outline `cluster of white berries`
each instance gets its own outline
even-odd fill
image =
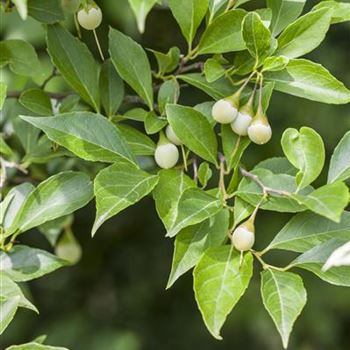
[[[89,4],[85,6],[84,6],[78,11],[77,16],[78,23],[85,29],[88,30],[94,30],[101,24],[102,20],[102,12],[100,8],[93,2]]]
[[[165,169],[169,169],[173,167],[177,164],[179,157],[179,152],[176,146],[180,146],[182,144],[180,140],[175,133],[172,127],[169,124],[166,128],[166,137],[161,131],[159,141],[157,147],[155,151],[155,160],[158,166]]]
[[[255,240],[255,230],[254,223],[252,218],[248,219],[248,220],[241,224],[236,228],[232,234],[231,239],[233,245],[237,250],[241,251],[245,251],[249,250],[253,247]]]
[[[263,112],[261,105],[254,116],[253,103],[253,95],[245,105],[240,106],[239,102],[241,90],[233,95],[220,100],[215,103],[212,108],[212,117],[218,122],[222,124],[231,124],[232,131],[241,136],[248,136],[253,143],[260,144],[265,144],[271,139],[272,131],[266,116]]]

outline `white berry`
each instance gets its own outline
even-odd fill
[[[86,9],[83,8],[77,12],[77,18],[79,23],[84,29],[89,30],[93,30],[95,29],[101,24],[102,20],[102,13],[101,9],[97,6],[91,6],[90,8]]]
[[[181,140],[178,138],[173,129],[169,124],[166,128],[166,135],[169,141],[174,144],[179,146],[180,145],[182,144]]]
[[[231,123],[231,127],[233,131],[237,134],[241,136],[246,136],[248,128],[252,121],[252,117],[246,113],[240,112],[239,111],[237,118]]]
[[[174,144],[170,143],[167,143],[157,146],[155,153],[155,160],[159,167],[166,169],[168,169],[174,167],[178,161],[179,157],[179,152],[177,148]]]
[[[248,131],[248,135],[251,141],[257,144],[264,144],[268,142],[271,139],[272,135],[272,131],[270,125],[262,122],[262,121],[258,119],[259,120],[255,121],[249,126]]]
[[[224,99],[221,99],[214,104],[212,108],[212,115],[214,119],[215,120],[220,123],[225,124],[231,123],[236,117],[238,112],[237,109],[231,102]]]
[[[250,230],[243,224],[239,226],[238,226],[233,233],[232,238],[232,242],[235,248],[240,251],[245,251],[249,250],[253,247],[255,240],[255,236],[254,232]]]

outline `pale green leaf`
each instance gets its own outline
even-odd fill
[[[204,321],[210,333],[217,339],[222,339],[220,331],[228,315],[242,296],[249,284],[252,275],[253,263],[253,259],[251,253],[246,253],[241,265],[240,262],[240,254],[231,246],[224,246],[209,248],[204,254],[197,265],[194,270],[194,288],[196,300]]]
[[[284,272],[268,269],[261,273],[261,293],[264,305],[269,314],[273,320],[279,333],[280,333],[283,343],[283,347],[286,349],[288,345],[290,333],[296,320],[300,314],[306,303],[307,299],[306,291],[304,287],[301,277],[293,273],[288,272]]]
[[[34,117],[22,116],[21,118],[38,128],[44,131],[51,140],[66,148],[81,158],[92,161],[113,162],[121,158],[134,159],[127,144],[118,128],[111,122],[103,116],[89,112],[73,112],[58,115],[51,117]]]
[[[265,59],[264,62],[262,71],[278,71],[283,69],[286,68],[287,65],[289,61],[289,58],[284,56],[270,56]]]
[[[58,23],[53,25],[49,25],[47,31],[47,45],[50,56],[53,63],[59,70],[63,77],[72,88],[79,93],[82,98],[98,112],[100,105],[99,100],[99,88],[98,81],[99,69],[94,58],[86,45],[75,37],[60,25]]]
[[[222,77],[225,73],[225,69],[219,61],[214,58],[209,58],[204,64],[204,73],[207,81],[210,83],[215,81]]]
[[[157,0],[129,0],[130,5],[135,15],[137,22],[138,29],[140,33],[143,33],[145,29],[145,24],[146,18],[148,14],[154,5],[156,4]]]
[[[255,169],[259,169],[259,168],[268,170],[275,174],[285,174],[289,175],[294,176],[297,174],[297,169],[289,162],[287,158],[283,157],[272,157],[274,158],[269,158],[258,163],[254,168]]]
[[[119,31],[111,28],[109,32],[109,50],[112,61],[122,79],[126,81],[147,104],[150,109],[153,110],[153,96],[151,68],[146,54],[142,47],[132,39]]]
[[[95,221],[92,230],[92,235],[94,235],[100,226],[107,220],[126,208],[136,203],[153,190],[158,180],[158,176],[148,174],[129,161],[122,160],[100,171],[96,177],[94,183],[94,191],[96,198],[96,207],[97,209]]]
[[[67,348],[52,346],[46,345],[36,342],[32,342],[28,343],[20,345],[14,345],[7,348],[5,349],[8,350],[68,350]]]
[[[144,122],[146,133],[150,135],[157,133],[167,125],[167,121],[165,117],[159,117],[154,111],[150,111],[146,116]]]
[[[221,245],[227,237],[227,234],[229,222],[229,213],[227,209],[223,209],[210,218],[196,225],[187,227],[180,231],[176,237],[175,241],[171,272],[169,278],[167,285],[167,289],[171,287],[179,277],[195,266],[204,252],[207,248]]]
[[[335,249],[328,258],[322,269],[322,271],[326,271],[330,269],[330,268],[342,266],[350,266],[350,241],[348,241],[344,244],[343,244]]]
[[[27,19],[28,11],[28,6],[27,4],[28,0],[14,0],[12,1],[15,5],[19,15],[22,19],[22,20],[26,20]]]
[[[190,107],[188,107],[177,105],[172,105],[168,104],[166,108],[166,112],[168,120],[175,133],[182,142],[184,144],[193,152],[197,154],[204,159],[217,165],[217,141],[216,136],[207,119],[199,112]]]
[[[331,22],[332,24],[350,21],[350,3],[346,2],[330,1],[322,1],[315,5],[314,8],[315,10],[323,8],[328,8],[332,13]]]
[[[198,170],[198,179],[200,183],[201,183],[203,187],[206,187],[208,182],[212,176],[212,171],[209,164],[206,162],[202,162],[199,167]]]
[[[283,151],[290,163],[294,165],[299,171],[296,177],[296,182],[298,187],[297,191],[304,188],[314,181],[320,174],[323,168],[325,160],[325,150],[322,138],[317,132],[310,128],[306,127],[302,127],[299,131],[292,128],[287,129],[283,134],[281,140]]]

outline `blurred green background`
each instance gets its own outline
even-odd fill
[[[277,332],[267,313],[263,308],[259,291],[259,266],[255,269],[255,274],[247,293],[229,317],[223,331],[224,340],[219,342],[213,339],[206,330],[194,300],[190,273],[181,278],[171,290],[164,291],[170,269],[173,244],[171,240],[164,238],[164,229],[156,214],[152,198],[147,198],[106,223],[94,239],[89,238],[94,216],[94,204],[76,213],[73,230],[83,249],[83,258],[76,266],[63,269],[29,284],[29,291],[34,302],[40,311],[40,316],[21,308],[12,324],[1,338],[1,349],[10,344],[26,342],[42,334],[48,334],[48,344],[65,346],[73,350],[190,350],[196,349],[215,350],[253,349],[258,350],[280,350],[282,346]],[[289,350],[350,350],[350,293],[348,289],[329,285],[309,273],[302,273],[308,293],[308,303],[296,324],[292,335]],[[301,99],[275,92],[268,113],[274,132],[273,140],[265,147],[252,146],[243,161],[249,167],[265,158],[282,154],[279,140],[282,133],[287,127],[309,126],[318,131],[325,141],[328,157],[344,133],[350,129],[350,106],[326,105]],[[108,25],[122,30],[132,36],[146,47],[164,51],[175,45],[186,48],[178,26],[166,8],[155,8],[148,17],[143,37],[137,33],[135,20],[126,0],[106,0],[98,2],[104,14],[104,23],[97,31],[106,53]],[[326,39],[318,49],[307,56],[311,59],[322,64],[350,88],[350,23],[332,25]],[[2,39],[21,38],[30,41],[38,50],[43,62],[47,61],[44,38],[46,29],[32,18],[23,23],[17,13],[2,15],[1,28]],[[257,225],[257,247],[262,248],[273,237],[289,218],[285,215],[267,212],[259,215]],[[209,100],[207,96],[190,88],[185,88],[181,94],[181,103],[190,105]],[[23,236],[22,242],[49,250],[49,244],[36,230]],[[268,257],[271,262],[283,265],[291,258],[285,251]],[[83,39],[98,59],[98,54],[91,32],[83,31]],[[29,83],[17,77],[11,80],[11,88],[20,89]],[[264,1],[252,1],[246,9],[264,8]],[[53,89],[62,82],[53,81],[47,87]],[[306,9],[310,8],[318,1],[308,1]]]

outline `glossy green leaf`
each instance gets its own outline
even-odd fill
[[[119,31],[111,28],[109,32],[109,50],[112,61],[122,79],[126,81],[147,104],[150,109],[153,110],[153,96],[151,68],[146,54],[142,47],[132,39]]]
[[[306,2],[306,0],[267,0],[267,5],[272,11],[272,20],[270,28],[273,35],[275,36],[279,34],[286,26],[292,22],[297,18],[298,18],[301,13]]]
[[[302,127],[299,131],[295,129],[290,128],[285,131],[282,136],[281,142],[283,150],[290,163],[294,165],[299,171],[296,177],[296,181],[298,186],[298,190],[305,188],[317,178],[321,172],[323,168],[325,160],[325,150],[322,138],[317,132],[310,128],[306,127]]]
[[[245,16],[243,23],[242,32],[243,38],[247,48],[251,55],[255,58],[257,62],[261,62],[263,59],[269,55],[271,48],[272,41],[271,34],[268,28],[266,28],[260,17],[257,13],[251,12]]]
[[[138,29],[140,33],[143,33],[145,28],[145,24],[146,18],[148,14],[154,5],[156,4],[157,0],[129,0],[129,3],[135,15],[137,22]]]
[[[23,232],[40,225],[47,221],[69,214],[86,205],[91,199],[93,195],[91,182],[89,178],[86,174],[80,172],[66,171],[52,176],[39,184],[26,198],[13,224],[9,229],[10,232],[18,231]]]
[[[225,8],[228,1],[229,0],[209,0],[209,7],[208,5],[209,11],[209,17],[208,22],[211,23],[213,19],[217,14],[222,12]]]
[[[40,89],[35,88],[29,89],[24,91],[19,98],[19,102],[26,108],[31,111],[39,115],[43,115],[47,116],[53,114],[52,108],[51,101],[47,93]]]
[[[50,24],[64,20],[64,13],[62,8],[62,4],[60,0],[49,0],[51,1],[43,0],[28,0],[28,15],[32,17],[41,22]]]
[[[221,15],[214,19],[212,23],[208,26],[202,36],[198,46],[198,51],[200,54],[217,53],[222,53],[234,51],[239,51],[245,49],[245,43],[242,36],[241,27],[246,12],[242,10],[232,10]]]
[[[73,112],[58,115],[51,117],[40,117],[42,118],[22,116],[21,118],[38,128],[44,131],[51,140],[66,148],[81,158],[92,161],[113,162],[121,158],[134,159],[126,142],[117,127],[107,119],[100,115],[89,112]]]
[[[337,182],[320,187],[306,196],[294,195],[293,194],[293,198],[296,198],[298,202],[306,206],[310,210],[316,213],[336,222],[339,222],[344,209],[345,209],[348,204],[350,199],[349,194],[349,190],[347,186],[342,182]]]
[[[147,173],[140,169],[134,164],[126,160],[122,160],[100,171],[96,177],[94,183],[94,191],[96,198],[96,207],[97,209],[95,221],[92,230],[92,235],[94,235],[100,226],[107,220],[126,208],[136,203],[153,190],[158,181],[158,177]]]
[[[329,283],[340,286],[345,286],[350,287],[350,266],[341,266],[335,267],[325,272],[322,268],[326,262],[331,253],[338,248],[344,244],[344,240],[335,239],[331,239],[323,243],[312,248],[296,258],[288,267],[296,267],[304,269],[310,271],[316,275],[323,280]]]
[[[332,24],[350,21],[350,3],[345,2],[331,1],[322,1],[317,4],[313,8],[316,9],[327,8],[331,10],[332,14],[331,21]]]
[[[330,220],[309,212],[298,214],[291,219],[278,233],[268,247],[268,249],[282,249],[300,252],[304,252],[311,248],[328,240],[334,238],[350,240],[350,212],[343,212],[340,223],[336,223]]]
[[[99,88],[98,81],[99,69],[93,56],[85,44],[76,38],[59,24],[55,24],[53,25],[49,25],[47,31],[47,45],[50,56],[53,63],[59,70],[63,77],[72,88],[79,93],[82,98],[98,112],[100,106],[99,99]]]
[[[285,69],[275,72],[267,72],[264,74],[264,78],[275,81],[275,89],[282,92],[320,102],[332,104],[345,104],[350,102],[350,91],[346,88],[342,82],[338,81],[335,77],[331,75],[329,71],[322,66],[306,59],[291,59]]]
[[[226,245],[224,246],[209,248],[204,254],[197,265],[194,270],[194,288],[196,300],[206,326],[211,334],[217,339],[222,339],[220,331],[228,315],[242,296],[249,284],[252,275],[253,263],[253,259],[250,253],[245,254],[242,264],[240,264],[240,254],[231,246]]]
[[[204,159],[217,165],[217,140],[214,132],[206,118],[199,112],[190,107],[169,104],[166,108],[166,112],[168,120],[175,133],[182,142],[185,145],[193,152],[197,154]]]
[[[123,82],[116,71],[110,58],[103,63],[100,74],[99,87],[100,87],[101,103],[104,110],[107,116],[111,116],[115,114],[120,106],[123,100],[124,96],[124,87]]]
[[[149,49],[148,50],[152,52],[157,60],[159,72],[161,74],[170,72],[174,70],[177,66],[179,62],[180,56],[180,51],[178,47],[173,47],[169,49],[169,51],[165,54],[163,53],[155,50]]]
[[[154,111],[150,111],[146,116],[144,122],[146,133],[150,135],[157,133],[167,125],[167,121],[165,117],[159,117]]]
[[[204,17],[207,11],[208,7],[208,0],[168,0],[168,4],[172,13],[175,18],[181,29],[182,33],[190,46],[198,28]]]
[[[284,272],[268,269],[261,273],[261,293],[264,305],[269,314],[273,320],[279,333],[280,333],[283,342],[283,346],[285,349],[288,347],[289,337],[295,322],[305,305],[307,300],[306,290],[305,289],[301,277],[293,273],[288,272]]]
[[[333,153],[330,163],[328,175],[328,183],[332,183],[336,181],[343,180],[347,180],[350,176],[350,132],[349,130],[340,141]]]
[[[1,261],[0,271],[16,282],[23,282],[32,280],[41,277],[54,271],[66,265],[67,262],[43,250],[37,249],[22,245],[15,245],[9,252],[1,251],[0,254],[0,263]]]
[[[196,186],[195,185],[194,181],[182,172],[183,171],[172,169],[162,170],[159,173],[159,180],[153,192],[153,196],[156,204],[156,208],[157,212],[165,227],[168,230],[173,226],[176,219],[178,208],[178,204],[181,196],[186,189]]]
[[[187,227],[180,231],[176,236],[171,271],[167,285],[167,289],[171,287],[179,277],[196,265],[200,258],[207,248],[221,245],[227,237],[227,234],[229,222],[229,211],[226,209],[220,211],[212,217],[196,225]]]
[[[176,79],[172,79],[165,81],[160,87],[158,94],[158,107],[161,114],[165,113],[165,108],[167,104],[176,104],[178,100],[180,93],[180,87]]]
[[[197,188],[189,188],[184,190],[178,202],[177,208],[173,222],[172,226],[168,229],[167,233],[167,237],[172,237],[176,235],[183,229],[189,226],[197,224],[214,215],[222,208],[221,200],[209,194],[204,191]]]
[[[321,9],[319,10],[310,12],[300,18],[286,28],[281,34],[278,39],[278,46],[276,54],[286,56],[290,58],[294,58],[302,56],[314,50],[324,39],[330,25],[332,11],[328,9]]]
[[[219,61],[214,58],[209,58],[204,64],[204,73],[207,81],[210,83],[215,81],[222,77],[225,73],[225,69]]]
[[[41,73],[41,65],[37,55],[33,46],[25,41],[21,40],[6,40],[0,42],[0,67],[9,64],[10,69],[15,73],[21,75],[33,77]]]

